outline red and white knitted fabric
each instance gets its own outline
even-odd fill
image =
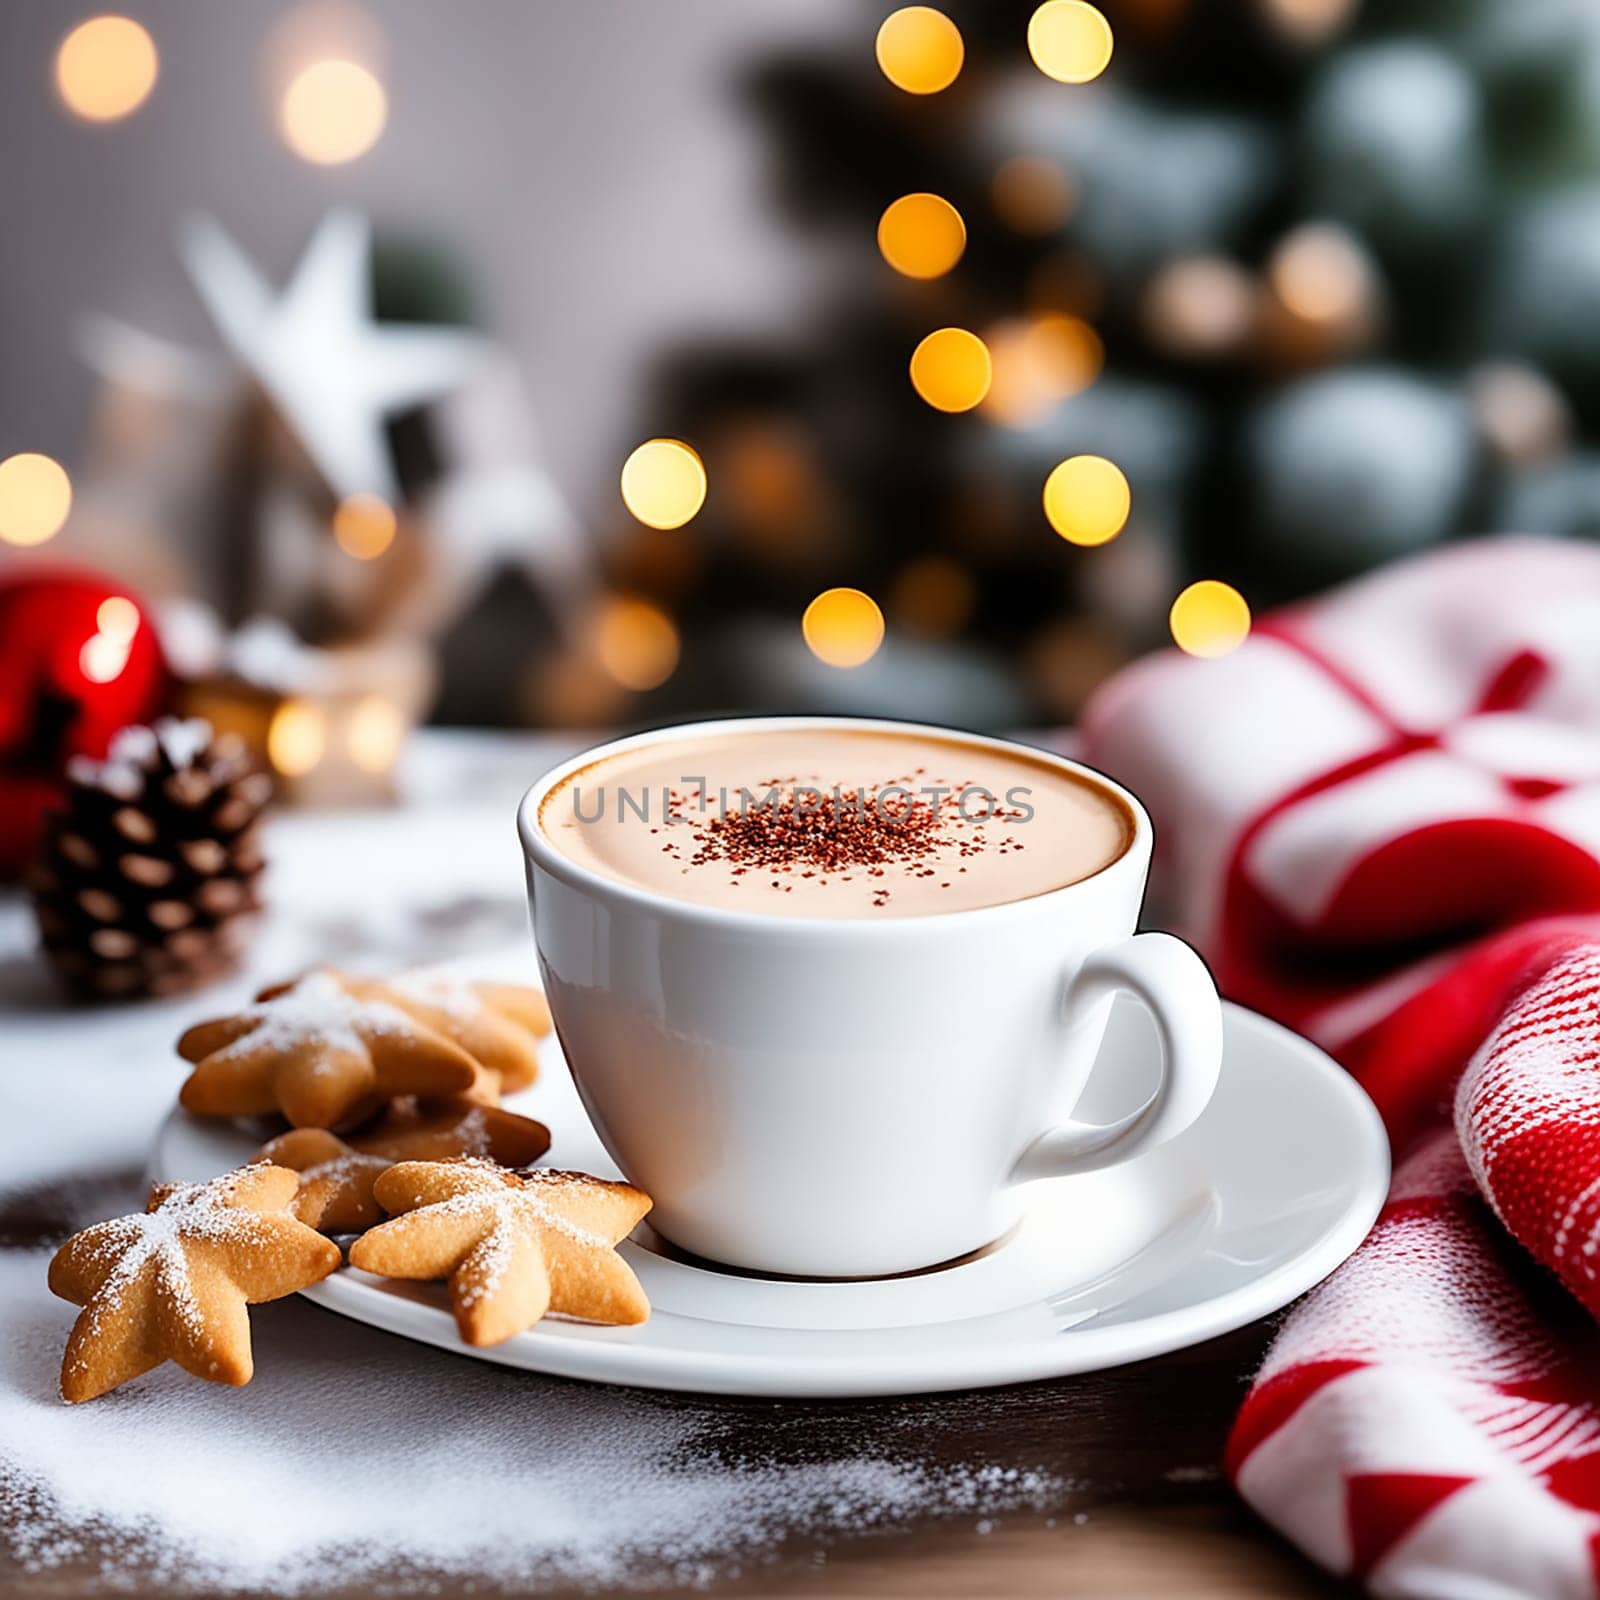
[[[1142,794],[1156,819],[1162,909],[1210,957],[1223,990],[1314,1037],[1352,1069],[1375,1099],[1394,1140],[1398,1165],[1387,1207],[1361,1250],[1289,1316],[1241,1411],[1228,1447],[1228,1472],[1248,1501],[1317,1560],[1382,1595],[1451,1600],[1600,1596],[1600,1019],[1600,549],[1550,541],[1508,540],[1453,547],[1262,622],[1242,648],[1215,662],[1161,654],[1120,674],[1088,708],[1086,755]]]

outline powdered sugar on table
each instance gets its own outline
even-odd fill
[[[400,1588],[423,1588],[441,1575],[470,1574],[496,1587],[562,1580],[597,1585],[705,1582],[793,1537],[824,1542],[935,1515],[960,1516],[1059,1503],[1068,1487],[1043,1475],[980,1464],[930,1465],[919,1454],[920,1428],[886,1426],[873,1454],[810,1462],[757,1458],[721,1449],[729,1414],[652,1395],[589,1387],[505,1371],[391,1339],[292,1299],[252,1311],[258,1377],[242,1391],[200,1384],[169,1367],[89,1405],[68,1408],[55,1397],[55,1366],[70,1313],[44,1289],[45,1252],[0,1254],[0,1295],[8,1331],[0,1346],[0,1522],[15,1554],[31,1569],[94,1565],[100,1576],[172,1586],[303,1592],[378,1574]]]

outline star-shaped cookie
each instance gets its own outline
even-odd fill
[[[463,980],[450,974],[416,970],[385,981],[334,972],[346,992],[358,999],[397,1007],[425,1027],[459,1045],[475,1061],[475,1079],[452,1098],[487,1105],[499,1105],[502,1094],[526,1089],[538,1077],[537,1042],[552,1031],[551,1015],[543,993],[530,987]],[[265,989],[257,1001],[273,1001],[296,986],[293,982]]]
[[[455,1042],[498,1079],[498,1089],[511,1094],[532,1085],[538,1074],[536,1043],[552,1031],[551,1015],[544,995],[536,989],[522,986],[463,980],[435,973],[413,971],[389,981],[386,987],[389,997],[419,1021]]]
[[[318,969],[289,985],[264,991],[262,998],[239,1014],[196,1024],[179,1039],[178,1053],[195,1065],[178,1098],[196,1115],[256,1115],[279,1110],[295,1126],[334,1128],[353,1126],[396,1095],[443,1097],[471,1090],[483,1078],[479,1063],[460,1044],[424,1023],[375,981],[350,979],[331,969]]]
[[[60,1391],[70,1403],[92,1399],[170,1359],[194,1375],[215,1382],[242,1386],[253,1372],[247,1305],[279,1298],[323,1279],[340,1265],[339,1247],[289,1214],[298,1186],[297,1174],[283,1168],[257,1164],[201,1184],[161,1186],[152,1191],[147,1212],[96,1224],[67,1240],[50,1263],[48,1282],[53,1293],[83,1307],[69,1338],[61,1370]]]
[[[497,1344],[532,1325],[548,1312],[609,1324],[639,1323],[648,1317],[649,1304],[635,1276],[614,1248],[650,1209],[650,1197],[630,1186],[579,1173],[542,1169],[511,1173],[479,1161],[398,1163],[380,1176],[373,1189],[379,1201],[394,1217],[358,1238],[350,1253],[351,1265],[386,1277],[447,1280],[461,1338],[477,1347]]]
[[[400,1161],[438,1161],[477,1157],[510,1168],[536,1161],[550,1147],[550,1132],[542,1123],[496,1107],[470,1105],[431,1111],[404,1100],[395,1102],[379,1120],[347,1140],[320,1128],[296,1128],[271,1140],[256,1153],[255,1159],[290,1168],[300,1174],[300,1189],[291,1209],[301,1221],[326,1233],[357,1233],[380,1221],[384,1214],[372,1191],[378,1176]]]

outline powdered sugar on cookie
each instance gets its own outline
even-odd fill
[[[270,991],[239,1013],[194,1025],[178,1041],[178,1052],[195,1067],[179,1094],[184,1108],[203,1116],[252,1115],[278,1109],[297,1127],[334,1128],[360,1121],[393,1097],[407,1093],[439,1098],[467,1092],[487,1076],[484,1066],[463,1045],[394,1002],[383,985],[322,968],[276,993]]]
[[[92,1399],[170,1358],[199,1377],[235,1384],[247,1382],[253,1372],[244,1304],[279,1297],[327,1276],[340,1262],[337,1248],[289,1215],[286,1208],[298,1188],[293,1172],[259,1164],[202,1184],[177,1185],[154,1191],[149,1210],[95,1225],[67,1240],[50,1263],[49,1286],[54,1293],[84,1307],[69,1338],[61,1372],[61,1394],[71,1402]],[[198,1250],[205,1281],[204,1297],[197,1289],[190,1252]]]
[[[153,1212],[114,1219],[89,1231],[93,1237],[91,1258],[94,1268],[108,1268],[102,1284],[84,1310],[85,1325],[91,1336],[99,1336],[102,1321],[122,1312],[125,1295],[153,1267],[160,1278],[164,1295],[192,1332],[199,1330],[200,1318],[191,1283],[184,1243],[186,1239],[242,1237],[243,1212],[225,1209],[220,1202],[220,1184],[184,1187]],[[81,1370],[85,1363],[80,1356],[73,1365]]]
[[[453,974],[417,968],[389,980],[388,986],[399,995],[439,1009],[460,1023],[470,1023],[481,1017],[485,1009],[484,1001],[473,985]]]
[[[216,1054],[223,1058],[266,1047],[284,1054],[316,1046],[357,1053],[365,1049],[360,1032],[400,1032],[414,1024],[399,1008],[383,1000],[356,996],[331,972],[319,969],[304,976],[289,988],[268,1000],[255,1002],[239,1015],[258,1020],[251,1030]]]
[[[650,1197],[633,1187],[579,1173],[540,1169],[511,1173],[481,1161],[399,1162],[377,1181],[373,1194],[395,1218],[366,1233],[351,1249],[351,1265],[380,1275],[409,1279],[448,1278],[458,1328],[465,1342],[479,1346],[497,1344],[530,1326],[547,1312],[613,1325],[639,1323],[648,1317],[649,1304],[636,1278],[614,1248],[650,1209]]]

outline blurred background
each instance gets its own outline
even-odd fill
[[[44,773],[157,701],[199,710],[257,744],[291,792],[334,799],[381,784],[415,721],[597,729],[722,710],[847,710],[990,728],[1070,721],[1094,686],[1129,657],[1161,643],[1218,655],[1245,637],[1253,614],[1439,541],[1512,530],[1600,536],[1600,8],[1590,0],[950,0],[937,10],[849,0],[500,1],[200,5],[144,0],[119,16],[42,0],[0,14],[0,190],[0,772]]]

